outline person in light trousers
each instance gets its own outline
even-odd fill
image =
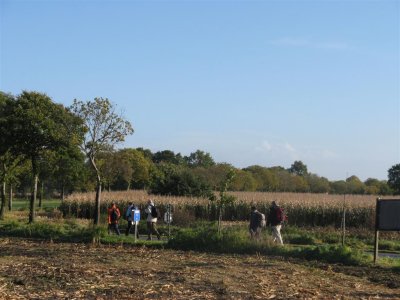
[[[279,244],[283,245],[283,240],[281,234],[281,230],[282,224],[284,220],[284,215],[283,211],[280,207],[276,201],[272,201],[272,205],[271,205],[268,217],[268,223],[271,227],[272,231],[272,234],[274,242],[278,242]]]
[[[148,236],[148,240],[151,240],[152,238],[152,233],[156,234],[159,241],[160,239],[160,234],[157,229],[156,222],[157,224],[157,218],[158,214],[157,209],[153,201],[152,200],[148,200],[147,206],[145,209],[145,213],[147,213],[147,224]]]

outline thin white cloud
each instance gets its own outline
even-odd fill
[[[286,142],[284,146],[284,147],[288,152],[295,153],[296,151],[294,147],[290,144]]]
[[[306,38],[288,37],[283,37],[269,42],[270,44],[278,46],[297,47],[317,48],[321,49],[344,50],[349,48],[349,47],[346,43],[340,42],[323,42],[311,40]]]
[[[337,153],[334,152],[328,149],[322,149],[319,147],[312,146],[302,147],[298,148],[286,141],[278,141],[272,142],[264,140],[260,144],[259,146],[255,147],[255,152],[260,153],[268,154],[272,158],[279,158],[283,159],[285,158],[289,158],[293,160],[303,160],[307,161],[320,160],[330,160],[334,159],[338,157]]]

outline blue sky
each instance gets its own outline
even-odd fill
[[[0,0],[1,33],[0,58],[0,90],[18,95],[23,90],[34,90],[47,93],[54,101],[69,106],[74,99],[91,100],[95,97],[108,97],[134,125],[135,133],[120,147],[143,147],[156,151],[168,149],[187,155],[198,149],[209,152],[217,162],[228,162],[239,168],[253,165],[289,167],[296,160],[302,160],[311,172],[335,181],[354,174],[363,180],[370,178],[387,179],[387,169],[400,162],[400,73],[399,69],[400,1],[113,1],[16,1]]]

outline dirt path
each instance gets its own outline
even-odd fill
[[[222,255],[166,250],[154,250],[143,248],[131,248],[102,245],[98,246],[79,244],[57,244],[16,239],[0,239],[0,299],[7,299],[400,299],[400,289],[372,283],[368,279],[343,274],[328,266],[326,270],[266,257],[242,255]]]

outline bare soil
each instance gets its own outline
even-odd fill
[[[7,299],[400,299],[400,274],[382,268],[360,267],[352,267],[295,261],[287,261],[279,257],[275,258],[253,255],[226,255],[120,246],[44,242],[12,238],[0,238],[0,299]]]

